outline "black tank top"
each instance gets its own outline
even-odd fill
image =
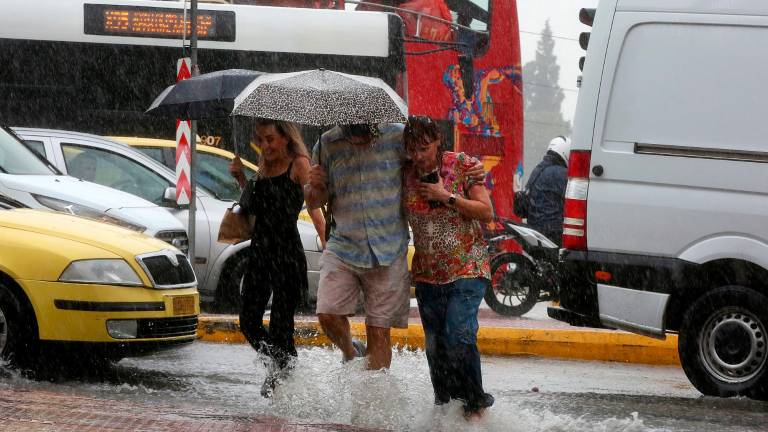
[[[252,188],[251,205],[247,211],[255,216],[255,221],[251,245],[277,253],[282,250],[298,248],[303,251],[296,223],[304,201],[302,187],[290,178],[293,160],[285,173],[272,177],[257,177],[252,180]]]

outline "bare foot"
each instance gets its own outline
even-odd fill
[[[476,422],[481,420],[484,414],[485,410],[486,409],[482,408],[480,410],[474,411],[465,412],[464,417],[466,421],[471,422]]]

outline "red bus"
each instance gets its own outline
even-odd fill
[[[516,0],[239,0],[235,1],[243,3],[280,6],[326,8],[393,12],[399,14],[405,23],[405,45],[409,112],[413,115],[425,115],[441,121],[448,148],[481,157],[489,174],[487,185],[490,189],[496,216],[513,218],[512,203],[514,191],[519,189],[523,170],[523,100],[519,34]],[[465,94],[459,59],[461,54],[470,59],[473,71],[472,90]]]
[[[445,120],[452,149],[481,157],[489,174],[488,183],[496,215],[502,217],[513,217],[512,204],[514,190],[519,190],[523,167],[523,111],[522,76],[516,0],[446,0],[453,23],[450,42],[469,42],[474,76],[472,80],[474,87],[469,95],[465,94],[459,70],[459,53],[455,50],[433,51],[441,49],[441,44],[425,43],[418,38],[430,39],[428,35],[416,35],[413,26],[406,26],[406,60],[409,110],[411,114],[424,115]],[[432,20],[433,34],[440,34],[440,21]],[[423,16],[420,30],[424,32],[425,23],[430,19]],[[473,31],[457,26],[464,22]]]

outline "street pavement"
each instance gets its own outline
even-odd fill
[[[125,360],[113,365],[31,378],[13,371],[4,375],[0,367],[0,430],[5,431],[254,431],[365,431],[369,430],[491,432],[621,432],[692,431],[765,432],[766,403],[742,398],[723,399],[700,396],[678,367],[524,357],[482,356],[484,389],[497,399],[494,405],[479,422],[466,422],[458,402],[435,407],[426,359],[423,351],[395,350],[391,369],[387,372],[365,371],[362,359],[342,364],[339,350],[315,347],[300,347],[296,366],[270,399],[263,398],[259,391],[267,370],[252,348],[244,344],[218,344],[199,342],[183,348]]]
[[[664,365],[679,365],[676,334],[670,335],[663,341],[621,331],[575,327],[549,318],[546,313],[549,302],[540,302],[527,314],[522,317],[510,317],[497,314],[482,303],[478,316],[480,328],[478,334],[478,347],[481,353],[487,355],[531,355],[555,358],[625,362]],[[201,341],[225,343],[244,343],[244,338],[239,329],[237,315],[202,314],[199,321],[198,334]],[[424,349],[424,335],[415,300],[412,299],[408,329],[392,329],[392,345]],[[296,342],[300,345],[324,346],[330,343],[323,333],[314,314],[296,314]],[[357,338],[365,339],[364,315],[357,315],[350,318],[352,335]],[[269,317],[264,319],[267,326]]]
[[[182,407],[158,404],[137,403],[128,401],[97,398],[43,390],[18,390],[11,388],[0,388],[0,430],[18,432],[92,432],[146,431],[189,432],[197,431],[236,432],[273,432],[372,431],[376,430],[337,424],[292,420],[266,415],[222,414],[220,410],[207,409],[202,407]]]
[[[0,430],[27,431],[268,431],[363,431],[374,430],[334,423],[334,416],[329,416],[318,422],[293,419],[281,412],[276,412],[280,417],[273,416],[271,411],[258,413],[228,412],[213,408],[125,400],[107,395],[95,396],[63,392],[37,387],[19,389],[12,385],[3,385],[3,375],[0,367]],[[660,351],[670,351],[670,340],[666,341],[663,349],[658,348],[659,341],[614,330],[575,328],[547,317],[546,310],[548,303],[540,303],[524,317],[508,317],[499,315],[483,304],[479,313],[480,330],[477,344],[484,355],[514,356],[518,355],[587,360],[610,360],[628,363],[675,364],[675,360],[658,362]],[[199,336],[202,341],[237,343],[245,342],[238,328],[237,315],[203,314],[200,318]],[[321,332],[314,314],[296,315],[297,327],[296,337],[299,344],[306,347],[330,344]],[[393,341],[397,345],[413,349],[423,348],[423,332],[415,302],[411,305],[409,330],[393,330]],[[364,316],[351,317],[353,335],[361,338],[365,337]],[[347,424],[344,418],[335,420]]]

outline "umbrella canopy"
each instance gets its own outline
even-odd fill
[[[407,118],[407,105],[393,89],[380,79],[342,73],[320,69],[292,73],[266,74],[256,79],[235,99],[233,115],[239,115],[289,121],[308,125],[319,126],[346,124],[373,124],[387,122],[405,122]]]
[[[190,119],[194,120],[227,117],[232,113],[235,97],[241,93],[249,84],[264,73],[256,71],[237,69],[230,69],[207,73],[182,81],[165,89],[155,100],[145,113],[162,117]]]

